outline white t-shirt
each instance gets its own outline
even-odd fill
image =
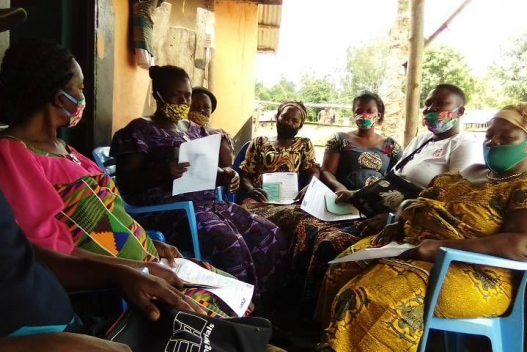
[[[438,141],[431,141],[406,164],[402,170],[398,171],[394,169],[395,173],[410,182],[423,188],[427,187],[435,176],[455,170],[461,170],[470,165],[475,164],[483,163],[483,141],[477,138],[477,136],[460,133],[450,138]],[[433,137],[432,133],[428,132],[415,137],[404,150],[401,159],[402,160],[412,152],[421,146],[428,140]]]

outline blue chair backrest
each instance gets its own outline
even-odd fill
[[[115,176],[116,170],[116,163],[114,158],[110,156],[110,147],[106,146],[98,147],[91,152],[95,162],[101,170],[105,173],[110,176]]]
[[[240,171],[240,167],[241,163],[245,160],[247,150],[250,143],[250,141],[244,144],[236,156],[236,157],[233,163],[233,169],[237,172],[239,173]]]

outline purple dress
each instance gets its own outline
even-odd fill
[[[192,200],[195,208],[202,251],[205,258],[215,266],[233,275],[241,280],[256,285],[255,299],[261,298],[265,304],[270,301],[270,295],[285,284],[288,265],[287,258],[288,244],[285,236],[276,225],[262,217],[250,213],[236,204],[227,202],[223,203],[216,202],[213,191],[187,193],[180,196],[171,196],[171,184],[145,184],[140,194],[123,194],[125,198],[133,204],[155,204],[186,200]],[[143,153],[147,155],[147,162],[150,166],[174,159],[174,149],[179,147],[185,141],[207,136],[210,132],[190,121],[186,133],[161,129],[148,119],[138,117],[114,135],[111,148],[111,155],[116,156],[128,153]],[[186,237],[180,235],[185,228],[182,215],[178,212],[169,214],[160,215],[149,218],[139,219],[143,226],[162,231],[171,243],[177,242],[177,238]]]

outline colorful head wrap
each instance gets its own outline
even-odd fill
[[[527,133],[527,102],[521,102],[514,105],[510,105],[503,108],[495,114],[493,118],[500,118],[505,120],[509,122],[522,130]]]
[[[288,107],[293,107],[297,109],[301,112],[302,122],[306,121],[307,115],[307,110],[303,103],[300,101],[288,101],[279,105],[278,110],[277,108],[277,113],[276,117],[277,117]]]

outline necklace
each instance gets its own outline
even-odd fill
[[[515,178],[524,174],[524,172],[519,173],[504,177],[494,177],[490,175],[491,171],[489,170],[487,173],[486,177],[490,180],[495,181],[504,181],[509,180]]]

